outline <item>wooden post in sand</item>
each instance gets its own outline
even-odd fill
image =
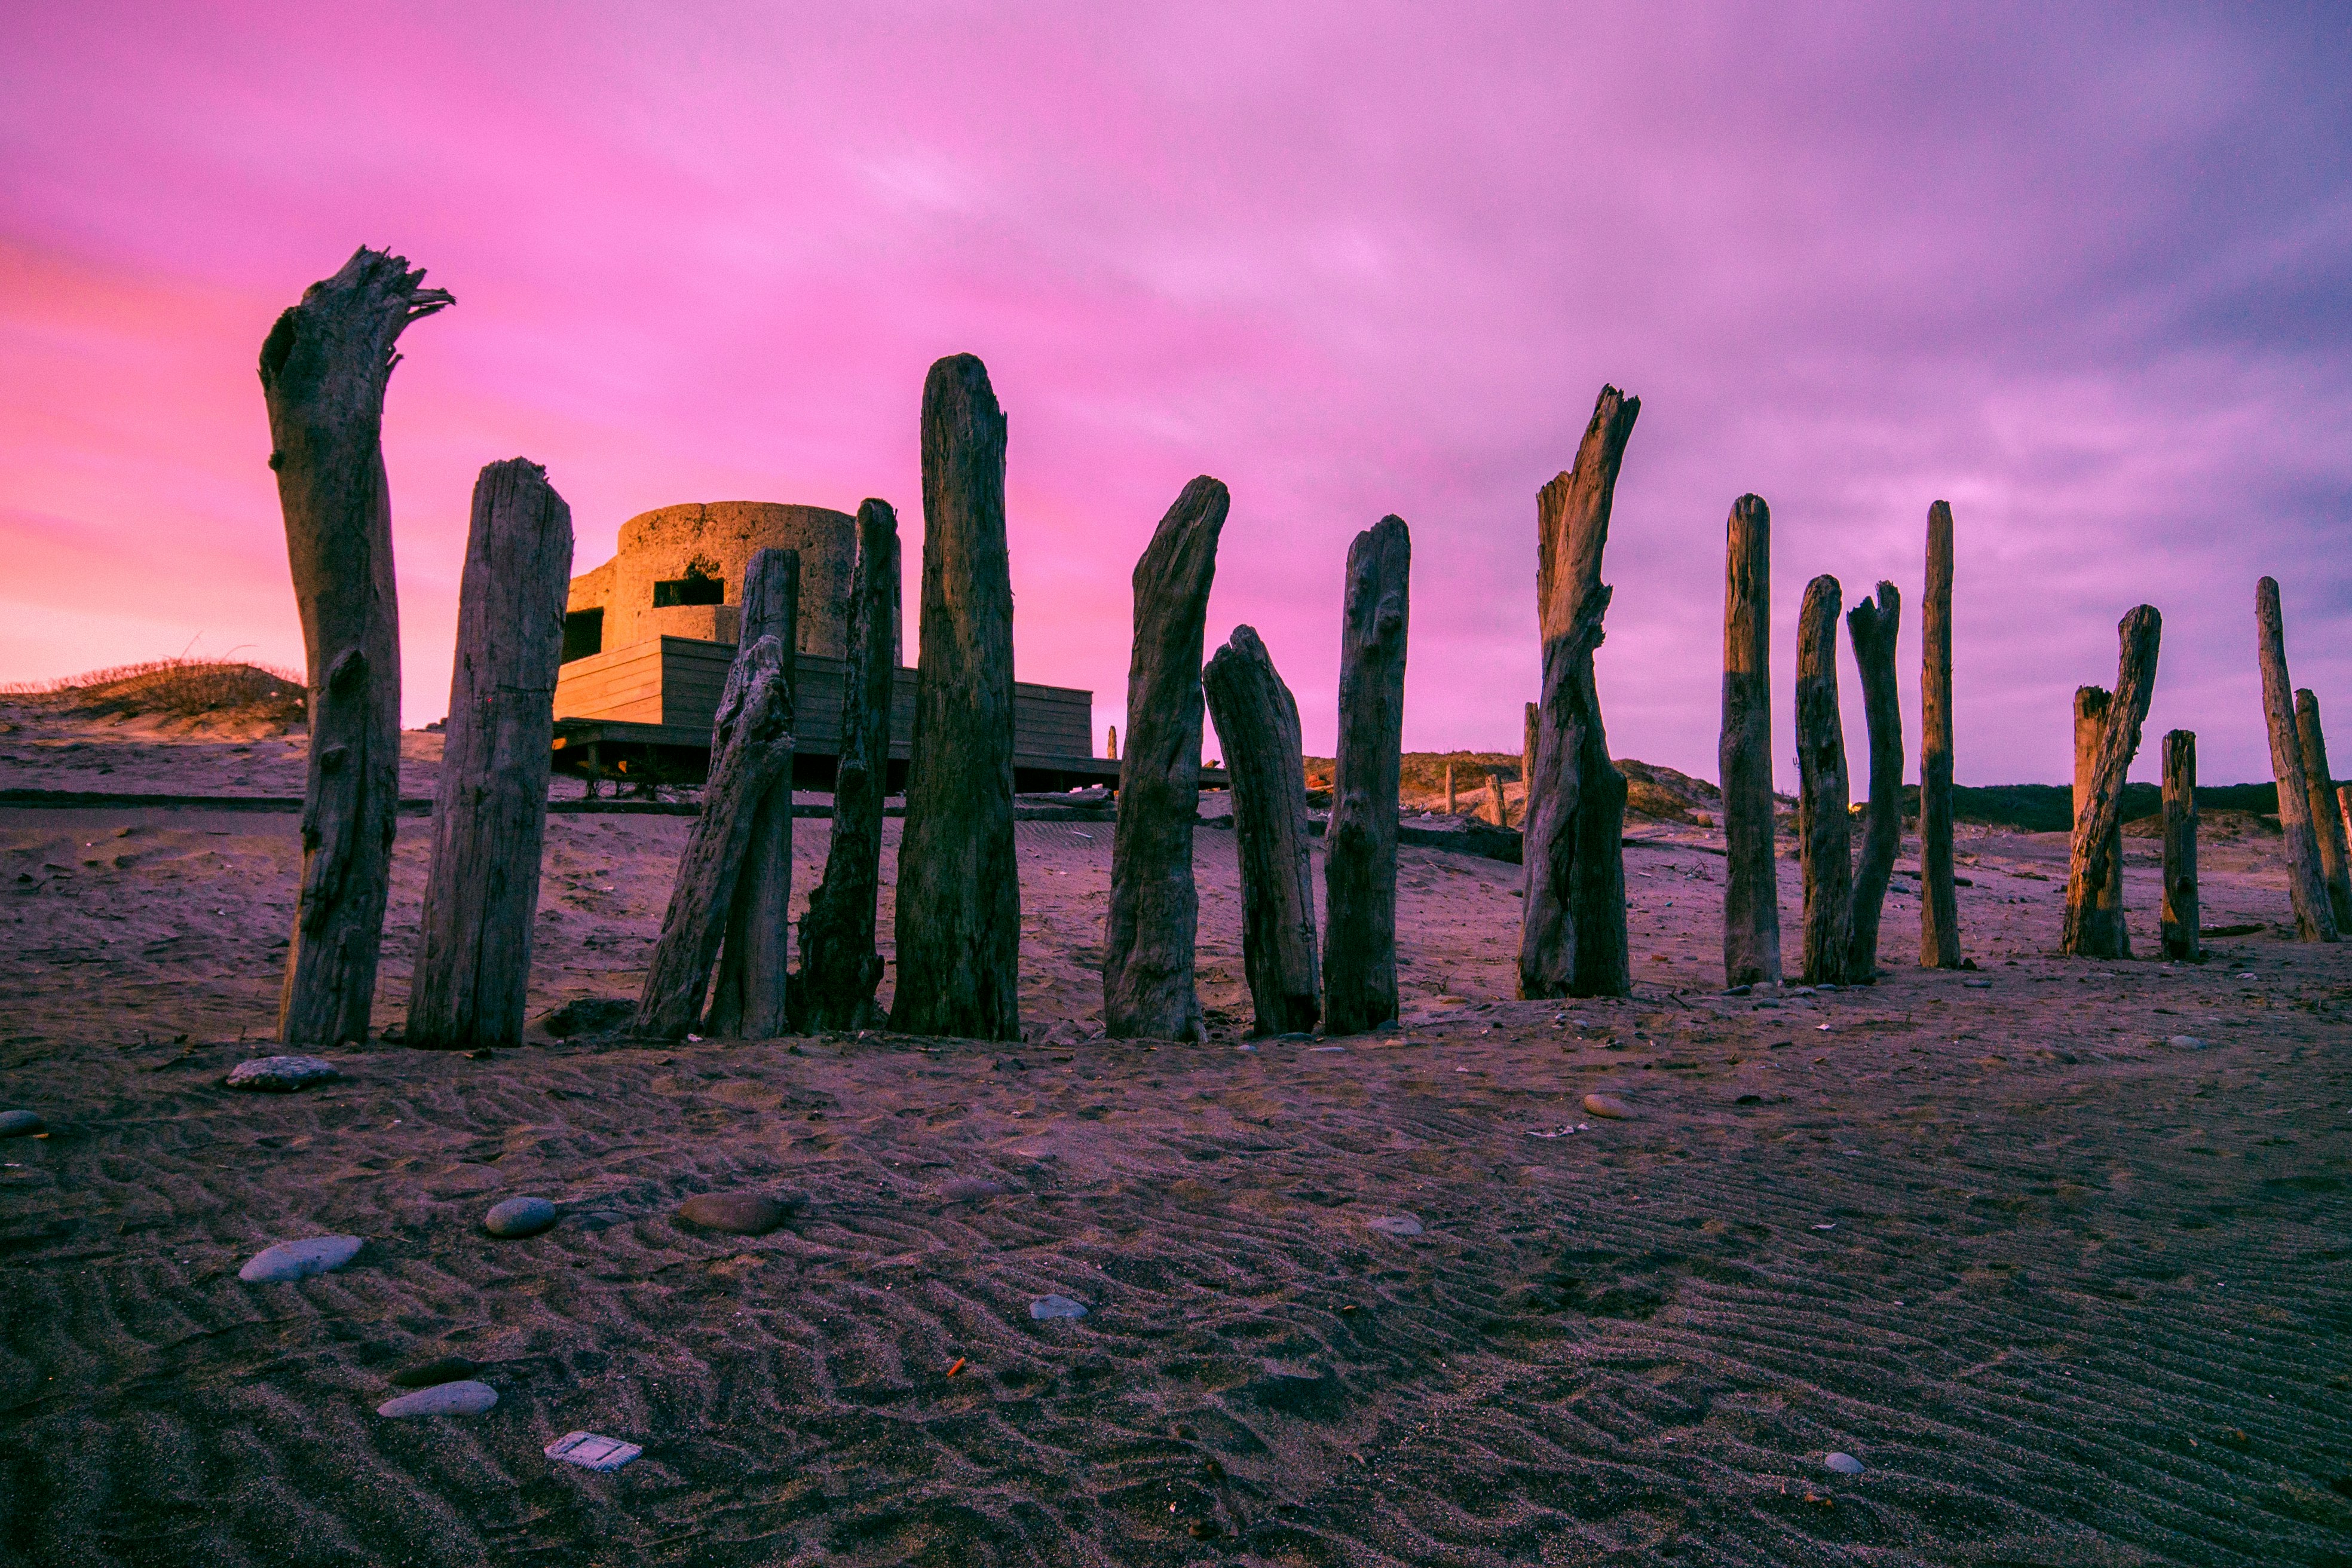
[[[706,1024],[711,1034],[749,1038],[773,1038],[791,1027],[787,998],[793,840],[792,763],[788,755],[781,774],[759,803],[728,910],[726,931]],[[797,550],[761,549],[747,569],[740,597],[738,658],[730,673],[719,712],[728,713],[734,688],[750,676],[740,652],[771,637],[779,646],[786,744],[791,746],[797,725],[797,650],[800,562]],[[718,756],[722,739],[714,730],[712,756]]]
[[[1445,765],[1445,813],[1450,816],[1458,813],[1458,799],[1454,762],[1449,760]]]
[[[1848,979],[1851,951],[1852,869],[1848,773],[1840,713],[1835,658],[1837,617],[1843,594],[1837,579],[1825,574],[1810,582],[1801,607],[1796,681],[1796,731],[1800,768],[1799,833],[1803,887],[1803,979],[1808,984],[1843,984]]]
[[[1780,984],[1782,977],[1777,888],[1769,660],[1769,512],[1764,500],[1750,493],[1734,502],[1727,526],[1722,719],[1718,759],[1727,861],[1723,936],[1726,986]]]
[[[572,546],[572,515],[538,465],[517,458],[487,466],[478,478],[461,584],[457,635],[428,871],[405,1039],[417,1047],[513,1047],[524,1030],[552,748],[552,700],[560,665]]]
[[[1328,1035],[1362,1034],[1397,1017],[1395,896],[1403,688],[1407,650],[1411,540],[1404,521],[1391,514],[1354,539],[1347,561],[1332,815],[1327,830],[1323,1020]]]
[[[310,748],[301,824],[302,870],[280,1002],[278,1035],[287,1044],[327,1045],[366,1038],[375,983],[397,810],[400,700],[399,641],[387,482],[382,450],[382,414],[396,341],[408,324],[454,302],[447,291],[425,288],[404,258],[362,247],[331,278],[314,284],[274,322],[258,358],[292,576],[306,646]]]
[[[1953,521],[1948,503],[1937,500],[1928,510],[1926,585],[1922,609],[1922,737],[1919,813],[1921,900],[1920,964],[1926,968],[1961,967],[1953,854],[1953,731],[1951,649],[1951,601],[1953,583]]]
[[[2279,591],[2274,579],[2265,576],[2258,582],[2256,598],[2257,634],[2267,727],[2293,904],[2299,941],[2336,942],[2338,931],[2319,856],[2315,824],[2312,821],[2310,792],[2294,714],[2291,683],[2284,652]]]
[[[2061,952],[2072,956],[2122,958],[2130,955],[2122,906],[2120,813],[2123,787],[2152,699],[2158,660],[2161,618],[2154,607],[2143,604],[2127,614],[2119,624],[2120,652],[2117,684],[2099,724],[2097,749],[2091,765],[2086,802],[2076,813],[2070,847],[2070,867]],[[2078,693],[2078,745],[2084,733],[2083,695]]]
[[[2347,868],[2347,837],[2341,814],[2336,807],[2336,787],[2332,778],[2316,697],[2310,689],[2299,689],[2295,695],[2296,729],[2310,801],[2310,815],[2322,869],[2338,933],[2352,929],[2352,868]]]
[[[2160,927],[2161,943],[2166,959],[2198,963],[2202,959],[2199,888],[2197,866],[2196,737],[2192,731],[2175,730],[2164,736],[2162,784],[2164,886]]]
[[[857,558],[846,627],[846,654],[834,816],[823,879],[814,890],[800,926],[801,965],[791,986],[793,1024],[805,1031],[856,1029],[878,1021],[874,1000],[884,965],[876,949],[880,858],[887,781],[889,714],[898,656],[899,549],[895,511],[887,503],[868,498],[857,511]]]
[[[1503,771],[1498,767],[1488,767],[1487,772],[1487,802],[1490,817],[1494,825],[1500,827],[1508,827],[1507,787]]]
[[[1518,990],[1522,998],[1629,994],[1631,981],[1625,927],[1622,831],[1627,785],[1609,756],[1593,664],[1612,590],[1600,580],[1615,484],[1641,402],[1604,384],[1571,468],[1538,491],[1538,622],[1543,643],[1542,682],[1535,760],[1523,807],[1525,886]]]
[[[1865,597],[1848,613],[1847,625],[1864,692],[1869,744],[1868,812],[1862,847],[1854,867],[1850,921],[1849,979],[1857,984],[1875,983],[1883,900],[1902,841],[1903,741],[1895,660],[1901,610],[1899,592],[1891,582],[1877,584],[1875,603]]]
[[[1524,705],[1520,783],[1523,790],[1522,818],[1524,823],[1527,799],[1532,798],[1540,715],[1540,703],[1528,702]]]
[[[1320,996],[1300,720],[1295,700],[1254,628],[1242,625],[1209,661],[1202,675],[1207,701],[1223,744],[1232,789],[1243,905],[1244,967],[1255,1007],[1254,1035],[1308,1032],[1319,1016]]]
[[[961,354],[936,362],[926,379],[921,422],[925,526],[918,687],[896,904],[896,985],[890,1026],[904,1033],[1006,1040],[1018,1038],[1019,886],[1013,814],[1013,610],[1003,505],[1006,425],[981,360]]]
[[[1121,764],[1102,972],[1105,1030],[1111,1038],[1200,1039],[1203,1029],[1195,984],[1197,905],[1193,849],[1203,723],[1202,676],[1206,607],[1213,579],[1217,544],[1230,506],[1226,486],[1210,476],[1192,479],[1163,517],[1132,574],[1133,632],[1127,703],[1128,749]]]
[[[2352,843],[2352,783],[2337,786],[2336,795],[2339,816],[2339,825],[2346,834],[2348,843]]]
[[[2073,789],[2073,820],[2079,823],[2095,804],[2098,766],[2113,699],[2107,689],[2088,685],[2077,689],[2074,699],[2074,750]],[[2084,930],[2090,933],[2084,952],[2087,956],[2129,957],[2129,940],[2123,902],[2120,817],[2107,837],[2106,876],[2089,890],[2089,907],[2084,917]]]

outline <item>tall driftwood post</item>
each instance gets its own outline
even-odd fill
[[[2256,605],[2258,642],[2267,727],[2293,902],[2299,941],[2335,942],[2339,936],[2318,850],[2316,825],[2312,821],[2309,787],[2294,709],[2293,691],[2284,651],[2279,592],[2276,581],[2265,575],[2257,584]]]
[[[2087,956],[2129,957],[2129,941],[2123,898],[2121,826],[2119,815],[2106,841],[2105,879],[2089,889],[2089,906],[2084,917],[2084,930],[2090,933],[2084,950]],[[2080,822],[2095,803],[2099,763],[2114,695],[2105,688],[2084,685],[2074,693],[2074,753],[2073,792],[2074,820]]]
[[[1509,826],[1506,780],[1502,769],[1498,767],[1486,768],[1488,807],[1494,826],[1505,827]]]
[[[792,1008],[794,1025],[806,1031],[856,1029],[878,1020],[874,1000],[884,966],[876,947],[880,860],[887,778],[890,706],[899,656],[895,632],[899,621],[900,557],[895,510],[884,501],[868,498],[858,510],[856,578],[848,610],[841,729],[831,835],[824,873],[800,925],[801,966],[793,982]]]
[[[525,1023],[552,747],[552,701],[560,664],[572,551],[571,511],[537,464],[517,458],[487,466],[478,478],[461,584],[457,635],[418,952],[404,1037],[420,1047],[512,1046],[520,1041]]]
[[[447,291],[426,288],[404,258],[362,248],[331,278],[314,284],[272,326],[258,358],[291,572],[306,646],[310,749],[301,827],[303,867],[280,1001],[278,1036],[287,1044],[324,1045],[365,1038],[370,1021],[397,815],[400,659],[388,488],[380,439],[383,402],[396,341],[407,325],[454,302]]]
[[[1600,580],[1616,481],[1641,402],[1604,384],[1571,468],[1558,475],[1538,492],[1538,618],[1543,641],[1542,682],[1535,759],[1523,807],[1525,885],[1518,990],[1523,998],[1628,994],[1632,989],[1624,914],[1622,833],[1626,785],[1609,756],[1593,667],[1612,590]]]
[[[2160,925],[2161,945],[2168,960],[2197,962],[2202,961],[2199,885],[2197,867],[2196,736],[2192,731],[2175,730],[2164,735],[2162,758],[2163,897]]]
[[[788,997],[790,910],[793,869],[792,763],[789,756],[779,777],[759,803],[730,903],[722,949],[706,1026],[714,1034],[749,1038],[773,1038],[790,1030]],[[788,742],[797,729],[797,660],[800,561],[797,550],[761,549],[747,567],[740,605],[739,656],[728,677],[730,688],[749,678],[740,652],[771,637],[778,645]],[[717,758],[722,738],[714,732],[712,755]],[[722,694],[721,712],[730,706]]]
[[[1810,582],[1801,607],[1795,696],[1800,779],[1799,827],[1803,890],[1804,979],[1807,984],[1843,984],[1848,980],[1851,952],[1852,876],[1848,772],[1840,712],[1836,665],[1836,628],[1843,591],[1835,577],[1824,574]]]
[[[1242,625],[1209,661],[1202,678],[1231,778],[1244,912],[1244,961],[1255,1008],[1254,1034],[1265,1035],[1311,1031],[1320,1014],[1319,980],[1300,720],[1295,700],[1254,628]]]
[[[1951,601],[1953,584],[1953,521],[1948,503],[1937,500],[1928,510],[1926,585],[1922,609],[1922,733],[1919,826],[1922,883],[1920,962],[1925,968],[1957,968],[1962,966],[1953,856],[1953,730],[1951,647]]]
[[[1735,501],[1727,524],[1722,717],[1718,757],[1727,862],[1722,938],[1727,987],[1782,982],[1775,837],[1769,669],[1769,512],[1764,499],[1749,493]]]
[[[905,1033],[1006,1040],[1018,1038],[1019,883],[1013,836],[1013,618],[1003,502],[1007,426],[981,360],[967,353],[940,360],[930,368],[924,391],[921,438],[925,521],[918,683],[896,903],[896,984],[890,1026]]]
[[[1456,814],[1458,810],[1458,796],[1456,784],[1455,763],[1450,759],[1445,765],[1445,809],[1449,816]]]
[[[2352,783],[2337,786],[2336,797],[2339,815],[2339,825],[2346,834],[2348,842],[2352,842]]]
[[[2130,611],[2120,622],[2118,681],[2103,719],[2085,805],[2076,813],[2070,847],[2070,870],[2061,952],[2069,956],[2128,957],[2128,938],[2122,910],[2120,814],[2123,787],[2152,700],[2158,662],[2161,619],[2155,607],[2144,605]]]
[[[1403,685],[1407,653],[1411,540],[1405,521],[1392,514],[1355,538],[1347,561],[1332,816],[1327,831],[1323,1016],[1327,1034],[1363,1034],[1398,1016],[1395,901]]]
[[[1128,748],[1121,763],[1103,972],[1105,1032],[1113,1038],[1199,1039],[1203,1033],[1195,984],[1197,904],[1193,854],[1203,721],[1202,679],[1205,618],[1220,534],[1230,507],[1223,483],[1202,475],[1191,482],[1163,517],[1132,574],[1133,632],[1127,704]]]
[[[713,733],[717,742],[698,814],[681,859],[631,1028],[639,1037],[677,1039],[695,1028],[701,1016],[738,879],[754,829],[760,805],[778,781],[789,776],[793,747],[779,641],[764,637],[735,660],[742,679],[732,671]]]
[[[1901,845],[1904,757],[1895,656],[1901,610],[1899,592],[1891,582],[1878,583],[1875,602],[1864,598],[1847,615],[1847,626],[1864,691],[1869,746],[1868,812],[1862,847],[1854,868],[1850,921],[1849,979],[1859,984],[1875,983],[1883,901]]]
[[[2338,934],[2352,929],[2352,868],[2347,868],[2347,837],[2341,815],[2336,808],[2336,787],[2332,778],[2316,697],[2310,689],[2299,689],[2295,695],[2295,714],[2300,752],[2305,768],[2314,834]]]
[[[1522,818],[1524,823],[1527,799],[1532,796],[1540,715],[1540,703],[1528,702],[1524,705],[1520,781],[1523,788]]]

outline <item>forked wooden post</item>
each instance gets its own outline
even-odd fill
[[[2295,695],[2296,727],[2310,802],[2310,815],[2323,874],[2339,935],[2352,927],[2352,868],[2347,868],[2347,837],[2341,814],[2336,808],[2336,787],[2332,778],[2316,696],[2310,689],[2299,689]]]
[[[1496,826],[1508,827],[1507,787],[1503,772],[1498,766],[1486,769],[1488,810],[1491,820]]]
[[[1763,499],[1750,494],[1734,503],[1727,524],[1722,718],[1718,755],[1727,862],[1723,937],[1726,985],[1779,984],[1782,978],[1777,878],[1769,652],[1769,511]]]
[[[759,803],[727,914],[727,927],[706,1024],[712,1034],[757,1039],[779,1037],[790,1029],[788,995],[790,914],[793,865],[792,761],[788,754],[781,776]],[[787,745],[793,744],[797,725],[797,661],[800,562],[797,550],[761,549],[748,566],[740,598],[738,658],[730,672],[719,711],[729,713],[736,688],[750,676],[740,653],[768,637],[778,643]],[[712,755],[718,756],[725,737],[714,731]]]
[[[2123,787],[2152,700],[2159,653],[2161,617],[2154,607],[2142,604],[2119,622],[2119,664],[2117,683],[2100,726],[2098,747],[2089,777],[2087,801],[2076,814],[2070,847],[2070,868],[2061,952],[2071,956],[2128,957],[2128,941],[2123,916],[2120,875],[2120,814]]]
[[[2202,962],[2197,855],[2196,741],[2195,732],[2175,730],[2164,735],[2162,784],[2164,887],[2160,930],[2164,955],[2173,961]]]
[[[1854,869],[1850,921],[1849,979],[1857,984],[1875,983],[1883,901],[1901,845],[1904,758],[1895,655],[1901,611],[1899,592],[1891,582],[1877,584],[1875,603],[1866,597],[1848,612],[1847,626],[1864,691],[1869,746],[1868,812],[1863,844]]]
[[[1951,599],[1953,587],[1953,518],[1948,502],[1937,500],[1928,510],[1926,583],[1922,611],[1922,733],[1919,826],[1922,883],[1920,962],[1925,968],[1961,967],[1954,865]]]
[[[1402,705],[1409,622],[1411,538],[1404,521],[1391,514],[1355,538],[1347,563],[1332,813],[1327,831],[1323,1017],[1327,1034],[1362,1034],[1397,1017],[1395,903]]]
[[[1836,632],[1842,593],[1838,580],[1825,574],[1810,582],[1800,612],[1795,702],[1800,780],[1799,828],[1803,889],[1803,980],[1808,984],[1843,984],[1847,979],[1851,948],[1852,869],[1848,773],[1840,713],[1836,666]]]
[[[2073,820],[2080,822],[2095,801],[2099,762],[2114,695],[2103,687],[2078,687],[2074,699],[2074,737]],[[2089,890],[2090,906],[2084,916],[2085,955],[2116,958],[2129,956],[2129,942],[2123,900],[2120,817],[2107,838],[2105,879]]]
[[[2257,634],[2266,721],[2293,904],[2299,941],[2336,942],[2338,931],[2319,856],[2316,826],[2312,819],[2310,793],[2294,709],[2293,690],[2284,651],[2279,590],[2275,581],[2266,575],[2258,582],[2256,595]]]
[[[1209,661],[1202,675],[1206,696],[1223,750],[1233,793],[1244,921],[1244,962],[1255,1009],[1255,1035],[1311,1031],[1320,1014],[1320,990],[1300,721],[1296,702],[1254,629],[1243,625]]]
[[[572,548],[571,512],[539,465],[517,458],[487,466],[478,478],[461,583],[457,634],[419,942],[404,1037],[420,1047],[513,1047],[524,1032],[552,750],[552,701],[560,664]]]

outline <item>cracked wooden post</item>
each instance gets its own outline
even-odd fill
[[[1528,800],[1532,798],[1540,712],[1540,703],[1528,701],[1524,706],[1520,782],[1523,789],[1522,821],[1524,826]]]
[[[2161,619],[2156,608],[2143,604],[2127,614],[2119,624],[2120,652],[2117,684],[2101,721],[2096,754],[2089,773],[2087,802],[2077,811],[2070,844],[2070,867],[2061,952],[2069,956],[2128,957],[2128,939],[2122,910],[2120,813],[2123,787],[2152,700],[2158,662]]]
[[[1326,836],[1326,927],[1322,965],[1325,1032],[1336,1036],[1361,1034],[1397,1018],[1395,904],[1402,706],[1408,635],[1411,541],[1405,521],[1392,514],[1355,538],[1347,563],[1332,813]]]
[[[896,984],[890,1027],[904,1033],[1003,1040],[1018,1039],[1019,879],[1013,834],[1013,638],[1004,508],[1006,424],[981,360],[967,354],[939,360],[926,378],[921,423],[925,527],[917,696],[896,900]]]
[[[1769,511],[1765,500],[1750,493],[1735,501],[1727,523],[1722,716],[1718,756],[1727,873],[1722,915],[1726,986],[1781,984],[1782,976],[1778,899],[1769,682]]]
[[[2161,945],[2166,958],[2176,961],[2202,962],[2197,862],[2196,739],[2194,732],[2176,730],[2164,735],[2162,758],[2163,899],[2160,921]]]
[[[2294,709],[2293,691],[2284,652],[2279,591],[2275,580],[2265,575],[2256,585],[2257,634],[2266,720],[2293,905],[2299,941],[2335,942],[2339,935],[2319,856],[2316,827],[2311,817],[2310,793]]]
[[[1901,610],[1899,592],[1891,582],[1877,584],[1875,603],[1865,597],[1848,613],[1847,625],[1864,693],[1869,747],[1868,812],[1862,847],[1854,867],[1850,921],[1849,979],[1857,984],[1874,984],[1878,973],[1879,936],[1884,899],[1901,845],[1904,758],[1895,656]]]
[[[1165,514],[1132,573],[1133,633],[1127,703],[1128,745],[1121,765],[1102,972],[1105,1028],[1109,1037],[1196,1040],[1204,1034],[1194,979],[1198,905],[1193,851],[1203,725],[1202,679],[1206,607],[1213,579],[1217,544],[1230,506],[1226,486],[1210,476],[1192,479]]]
[[[1848,773],[1840,712],[1835,655],[1837,619],[1843,593],[1836,578],[1824,574],[1810,582],[1801,607],[1795,695],[1800,784],[1799,812],[1800,855],[1803,884],[1803,981],[1811,984],[1846,983],[1851,949],[1852,869]]]
[[[1494,826],[1506,828],[1509,826],[1507,807],[1507,786],[1503,770],[1498,767],[1489,767],[1486,770],[1487,777],[1487,809]]]
[[[1948,503],[1938,500],[1930,506],[1927,526],[1926,586],[1922,608],[1922,734],[1919,817],[1921,900],[1920,964],[1931,968],[1961,968],[1953,848],[1953,804],[1954,756],[1951,649],[1951,601],[1953,583],[1953,521]]]
[[[405,1040],[421,1047],[511,1047],[524,1033],[553,739],[552,701],[560,667],[572,548],[571,511],[537,464],[517,458],[487,466],[477,479],[461,584],[457,645]]]
[[[447,291],[421,287],[424,273],[387,252],[360,248],[334,276],[315,284],[275,321],[258,359],[292,577],[305,640],[310,746],[301,825],[302,868],[279,1007],[278,1036],[286,1044],[328,1045],[366,1038],[375,984],[398,807],[400,658],[388,489],[382,447],[382,416],[396,342],[405,326],[454,302]]]
[[[781,776],[760,800],[728,909],[726,931],[707,1018],[710,1034],[756,1039],[780,1037],[791,1029],[788,999],[790,911],[793,868],[792,759],[788,755]],[[749,675],[740,653],[769,637],[778,642],[787,745],[794,742],[797,725],[797,660],[800,563],[798,551],[768,548],[757,551],[747,568],[740,602],[739,657],[730,669],[720,711],[727,712],[732,689]],[[722,738],[714,731],[712,756],[717,757]]]
[[[792,984],[792,1009],[795,1026],[807,1032],[859,1029],[881,1021],[874,1000],[884,966],[876,946],[880,861],[887,782],[890,705],[899,655],[896,638],[900,593],[900,555],[895,510],[884,501],[868,498],[856,513],[857,553],[847,624],[841,725],[830,840],[822,880],[813,891],[800,927],[801,966]]]
[[[2332,912],[2339,935],[2352,926],[2352,869],[2347,868],[2347,839],[2342,818],[2336,807],[2336,787],[2332,778],[2316,697],[2310,689],[2295,692],[2296,728],[2310,803],[2310,815]]]
[[[1232,789],[1243,908],[1244,962],[1255,1009],[1254,1035],[1309,1032],[1320,1015],[1320,991],[1301,727],[1296,702],[1254,629],[1242,625],[1209,661],[1202,675],[1207,701],[1223,744]]]
[[[1626,784],[1610,758],[1597,692],[1593,655],[1601,643],[1611,589],[1600,580],[1616,481],[1641,402],[1604,384],[1570,469],[1557,475],[1538,494],[1538,609],[1544,652],[1536,752],[1523,808],[1525,883],[1518,992],[1523,998],[1628,994],[1632,989],[1624,914],[1622,837]]]
[[[2079,822],[2091,808],[2095,797],[2098,765],[2113,698],[2107,689],[2084,685],[2074,692],[2074,754],[2073,793],[2073,820]],[[2086,956],[2129,957],[2129,942],[2123,900],[2120,817],[2107,838],[2106,876],[2090,893],[2090,908],[2084,918],[2084,929],[2089,934],[2084,950]]]

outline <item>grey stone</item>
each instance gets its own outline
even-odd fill
[[[477,1381],[464,1380],[439,1384],[392,1399],[378,1407],[377,1414],[383,1417],[402,1418],[435,1415],[468,1415],[485,1413],[498,1404],[498,1393],[488,1385]]]
[[[1369,1227],[1396,1237],[1407,1238],[1423,1235],[1425,1228],[1417,1216],[1408,1214],[1376,1216],[1365,1221]]]
[[[479,1364],[469,1358],[457,1355],[446,1355],[404,1368],[392,1374],[388,1381],[394,1386],[407,1388],[423,1388],[473,1378],[481,1369]]]
[[[2168,1037],[2167,1043],[2169,1047],[2179,1049],[2195,1050],[2205,1048],[2207,1042],[2200,1037],[2188,1035],[2176,1035]]]
[[[520,1238],[537,1235],[550,1229],[557,1223],[558,1211],[552,1203],[541,1197],[526,1195],[509,1198],[492,1206],[485,1216],[483,1226],[489,1235],[503,1238]]]
[[[14,1110],[0,1113],[0,1137],[10,1137],[37,1134],[47,1130],[44,1119],[37,1113],[24,1110]]]
[[[342,1076],[335,1065],[319,1058],[302,1055],[283,1055],[247,1060],[232,1068],[226,1079],[227,1088],[270,1092],[291,1092],[316,1083],[332,1080]]]
[[[1050,1294],[1031,1302],[1030,1312],[1033,1320],[1076,1319],[1087,1316],[1088,1309],[1085,1304],[1068,1297],[1057,1294]]]
[[[1589,1114],[1605,1119],[1619,1120],[1632,1120],[1635,1114],[1632,1108],[1622,1100],[1612,1095],[1596,1092],[1585,1095],[1582,1102]]]
[[[794,1194],[702,1194],[685,1202],[676,1212],[676,1218],[697,1227],[728,1234],[757,1236],[766,1234],[782,1225],[805,1201]]]
[[[1853,1456],[1841,1452],[1832,1452],[1826,1457],[1824,1463],[1827,1468],[1841,1475],[1856,1476],[1864,1473],[1864,1466]]]
[[[239,1270],[239,1279],[248,1282],[279,1282],[296,1280],[342,1268],[354,1258],[363,1245],[362,1237],[332,1235],[310,1237],[270,1246],[247,1261]]]

